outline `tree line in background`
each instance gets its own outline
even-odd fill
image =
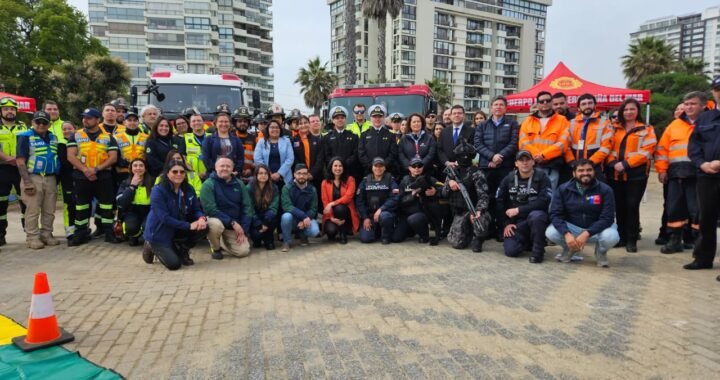
[[[81,111],[88,106],[99,106],[119,96],[127,96],[131,75],[128,67],[122,60],[109,56],[108,49],[89,33],[87,19],[79,10],[69,5],[66,0],[0,0],[0,86],[0,90],[19,95],[33,97],[40,103],[51,98],[59,103],[63,118],[78,122]]]
[[[652,90],[650,123],[655,127],[657,135],[660,136],[665,127],[673,120],[676,107],[681,102],[684,95],[691,91],[703,91],[709,94],[709,87],[710,73],[706,71],[706,63],[701,59],[678,59],[671,45],[664,40],[654,37],[648,37],[629,44],[628,54],[622,57],[622,65],[628,88]]]

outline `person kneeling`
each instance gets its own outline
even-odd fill
[[[613,191],[608,185],[595,179],[594,174],[593,163],[586,159],[576,160],[573,169],[574,178],[558,187],[553,196],[551,203],[551,218],[552,224],[546,229],[546,237],[551,241],[562,246],[563,250],[558,260],[566,263],[570,262],[574,253],[582,251],[587,242],[596,242],[595,253],[598,266],[608,267],[607,251],[616,245],[620,238],[614,221],[615,207],[615,201]]]
[[[504,178],[499,185],[496,196],[498,221],[503,228],[503,243],[505,255],[509,257],[518,257],[524,250],[531,249],[530,263],[540,263],[544,260],[545,230],[548,225],[548,216],[547,212],[552,194],[551,183],[545,172],[534,170],[534,160],[530,152],[523,150],[517,153],[515,162],[516,170]]]
[[[417,234],[419,238],[419,242],[424,244],[429,242],[433,246],[438,244],[442,214],[437,198],[441,188],[435,178],[423,173],[424,164],[420,158],[416,157],[410,161],[408,169],[410,174],[405,176],[401,181],[399,186],[401,195],[398,210],[398,224],[392,236],[393,242],[400,242]],[[432,225],[435,235],[430,239],[428,224]]]
[[[390,244],[395,221],[395,212],[399,199],[399,189],[391,174],[387,173],[384,158],[377,157],[372,160],[372,172],[360,182],[355,200],[362,224],[360,228],[359,237],[362,243],[373,243],[379,236],[384,244]]]
[[[234,162],[228,157],[222,156],[217,158],[214,166],[214,170],[203,184],[200,196],[201,203],[208,217],[208,239],[212,252],[212,259],[222,260],[225,252],[238,257],[248,256],[251,248],[245,231],[250,231],[250,225],[254,212],[247,189],[243,182],[233,174]]]
[[[135,246],[139,245],[139,239],[142,234],[150,207],[150,196],[154,180],[147,170],[147,166],[144,160],[140,158],[136,158],[129,163],[130,177],[121,183],[116,200],[118,207],[119,218],[122,222],[124,235],[129,238],[129,246]]]
[[[308,183],[308,170],[305,164],[296,164],[294,172],[294,182],[283,187],[281,201],[284,212],[281,218],[281,227],[283,238],[283,244],[282,251],[287,252],[291,246],[294,231],[299,231],[303,236],[301,242],[302,245],[309,245],[308,238],[315,237],[320,233],[317,221],[313,218],[317,215],[317,196],[316,189]]]
[[[160,181],[152,190],[150,200],[151,207],[146,222],[144,233],[145,244],[142,252],[143,260],[152,265],[154,256],[157,256],[161,263],[171,270],[177,270],[183,265],[191,265],[195,263],[189,258],[190,249],[207,234],[207,223],[194,189],[188,183],[186,177],[186,165],[181,161],[172,160],[166,165]]]

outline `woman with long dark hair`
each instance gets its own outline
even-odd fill
[[[173,129],[168,120],[161,117],[152,127],[151,132],[145,144],[145,159],[148,164],[148,170],[153,177],[159,176],[162,172],[166,156],[171,149],[178,149],[180,143],[180,139],[173,135]]]
[[[356,187],[355,179],[346,172],[340,157],[332,157],[327,168],[328,175],[321,185],[321,197],[323,208],[323,225],[324,231],[327,235],[329,240],[334,240],[339,234],[339,241],[342,245],[347,243],[347,235],[353,233],[359,229],[359,219],[354,202],[354,198]]]
[[[137,158],[132,160],[129,164],[130,173],[129,177],[120,184],[116,199],[119,219],[122,223],[124,234],[128,238],[130,246],[137,246],[148,214],[150,209],[150,199],[151,191],[154,185],[154,181],[147,169],[146,163],[142,158]]]
[[[253,245],[256,249],[262,245],[268,250],[275,250],[273,232],[277,226],[279,207],[280,193],[277,186],[270,179],[271,174],[269,168],[263,164],[257,164],[255,168],[253,178],[248,185],[248,190],[253,208],[255,213],[252,219],[250,235],[253,241]]]
[[[186,178],[187,166],[183,161],[172,160],[166,165],[160,180],[151,193],[150,200],[151,205],[143,235],[145,240],[142,256],[145,263],[152,264],[155,256],[170,270],[177,270],[183,265],[191,265],[195,263],[190,258],[190,249],[207,234],[207,220],[203,213],[199,200],[193,188],[188,183]]]
[[[646,188],[651,159],[654,152],[657,141],[653,127],[642,122],[640,111],[640,103],[632,97],[623,102],[619,109],[617,122],[613,124],[614,128],[613,148],[607,158],[608,181],[614,192],[616,209],[616,217],[620,239],[618,246],[625,246],[627,252],[637,252],[637,241],[639,237],[640,219],[640,204]]]
[[[282,128],[280,122],[274,120],[270,120],[266,129],[267,136],[260,138],[256,146],[254,154],[254,160],[256,164],[262,164],[267,165],[271,173],[271,179],[280,189],[285,184],[290,184],[293,180],[292,167],[295,159],[291,142],[289,138],[282,135]]]
[[[214,120],[215,132],[205,138],[202,145],[202,151],[203,161],[207,170],[207,178],[214,170],[215,162],[219,156],[224,156],[229,158],[233,161],[235,170],[241,174],[244,163],[244,147],[241,140],[231,132],[231,117],[229,108],[220,106]]]
[[[190,164],[186,161],[185,157],[181,154],[179,150],[175,149],[171,149],[168,153],[165,160],[163,167],[167,165],[171,161],[180,161],[184,163],[186,167],[186,177],[188,182],[193,188],[195,190],[196,194],[200,194],[202,182],[198,174],[192,168]],[[160,179],[158,176],[155,183],[159,183]]]

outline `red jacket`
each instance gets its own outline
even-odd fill
[[[355,205],[354,199],[356,188],[356,184],[353,177],[348,177],[345,183],[341,185],[340,192],[340,198],[335,202],[346,205],[349,208],[351,216],[353,231],[356,232],[359,228],[359,219]],[[328,180],[323,180],[321,184],[321,199],[323,207],[323,211],[326,205],[333,201],[333,182]],[[323,213],[323,221],[324,223],[334,216],[331,209],[330,213]]]

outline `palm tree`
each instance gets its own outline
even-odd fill
[[[688,74],[701,76],[708,77],[711,71],[706,70],[708,64],[701,58],[688,58],[680,61],[681,71],[682,71]]]
[[[345,50],[343,55],[345,62],[345,85],[352,85],[356,83],[357,79],[357,66],[356,62],[357,58],[356,47],[356,14],[355,0],[346,0],[345,15],[344,13],[345,23]]]
[[[333,73],[328,70],[328,63],[321,64],[319,57],[308,60],[307,67],[300,68],[296,79],[294,83],[301,85],[301,94],[303,94],[305,103],[308,107],[313,108],[314,113],[318,114],[323,103],[337,85],[339,78]]]
[[[386,20],[388,13],[393,19],[397,17],[402,9],[404,2],[403,0],[363,0],[362,5],[362,11],[364,16],[376,20],[378,24],[378,65],[379,69],[378,82],[383,83],[386,79],[386,75],[385,71],[386,65],[385,59],[386,53],[385,48],[386,24]]]
[[[627,79],[627,83],[629,87],[639,80],[649,75],[673,71],[678,67],[677,61],[673,51],[673,47],[664,40],[654,37],[648,37],[639,40],[629,46],[628,54],[622,57],[623,73]]]
[[[430,88],[434,98],[437,102],[440,108],[444,108],[450,104],[452,100],[452,95],[449,84],[444,79],[434,78],[430,80],[425,80],[425,84]]]

